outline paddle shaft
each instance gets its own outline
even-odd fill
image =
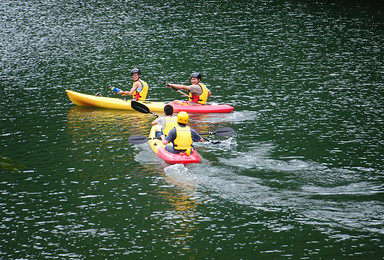
[[[157,116],[155,117],[159,117],[159,115],[157,115],[157,114],[150,111],[151,114]]]
[[[209,142],[214,144],[218,144],[222,142],[220,141],[213,141],[209,139],[204,137],[205,136],[201,136],[203,139]]]
[[[170,87],[173,89],[185,96],[188,97],[189,97],[189,95],[181,91],[174,87]],[[169,84],[165,82],[161,81],[160,80],[156,78],[156,80],[162,84],[166,85],[168,87]]]
[[[213,132],[203,133],[198,134],[205,140],[209,142],[214,144],[218,144],[222,142],[220,141],[213,141],[201,135],[211,135],[216,134],[219,136],[230,136],[234,134],[235,134],[235,132],[232,128],[228,127],[224,127],[226,128],[221,128],[215,129],[217,130]],[[144,143],[151,139],[155,139],[153,137],[139,136],[133,136],[129,137],[129,142],[133,144],[139,144]],[[146,113],[143,108],[138,108],[137,106],[138,111]],[[146,106],[140,103],[139,103],[141,107],[141,105],[146,107]]]
[[[131,144],[141,144],[145,143],[149,140],[159,139],[160,140],[159,138],[151,137],[149,137],[140,135],[138,136],[130,136],[128,140]]]
[[[148,140],[159,139],[159,138],[150,137],[144,136],[130,136],[129,138],[129,142],[132,144],[142,144],[147,142]],[[222,142],[220,141],[213,141],[207,138],[203,137],[201,137],[205,140],[209,142],[214,144],[218,144]]]
[[[179,90],[174,87],[170,87],[173,89],[187,97],[189,97],[189,95]]]

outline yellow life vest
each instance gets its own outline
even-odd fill
[[[201,83],[197,84],[202,88],[202,94],[200,96],[196,95],[193,95],[190,91],[189,94],[189,101],[192,101],[196,103],[202,104],[206,104],[208,97],[209,92],[207,86]]]
[[[176,126],[176,137],[174,141],[173,140],[174,148],[174,149],[179,150],[186,150],[192,147],[192,143],[193,143],[191,131],[189,126],[184,127]]]
[[[163,133],[164,135],[168,135],[169,131],[175,127],[178,126],[177,119],[177,117],[175,116],[164,116],[165,124],[165,128],[163,129]]]
[[[133,99],[143,101],[145,100],[148,92],[148,84],[144,81],[140,79],[138,80],[141,84],[141,86],[135,90],[133,94],[132,93]],[[134,86],[136,82],[137,81],[135,81],[132,86]]]

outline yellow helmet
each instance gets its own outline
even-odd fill
[[[186,124],[188,124],[189,116],[187,112],[182,111],[178,113],[177,118],[177,123]]]

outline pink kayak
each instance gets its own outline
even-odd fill
[[[201,160],[200,156],[197,151],[193,148],[192,149],[190,154],[185,153],[181,154],[177,154],[171,153],[166,150],[164,145],[161,140],[155,138],[155,134],[156,130],[160,130],[162,128],[158,125],[154,125],[156,126],[152,126],[149,136],[149,144],[151,149],[155,152],[158,157],[162,159],[166,162],[170,164],[176,164],[180,163],[182,164],[199,163]]]
[[[168,103],[173,107],[175,113],[182,111],[184,111],[188,113],[228,113],[232,111],[233,111],[234,107],[225,104],[213,105],[192,105],[182,104],[180,105],[173,102],[170,102],[172,103]]]

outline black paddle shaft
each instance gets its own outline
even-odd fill
[[[159,138],[149,137],[141,135],[137,135],[139,136],[130,136],[128,140],[131,144],[142,144],[148,141],[149,140],[157,139],[162,140]]]

